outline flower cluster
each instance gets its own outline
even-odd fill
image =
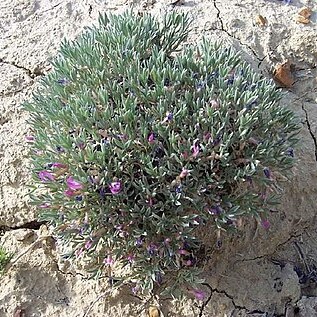
[[[189,33],[189,18],[185,15],[170,14],[160,23],[149,15],[135,16],[129,12],[121,16],[100,16],[100,27],[92,28],[74,42],[64,42],[58,58],[53,62],[53,70],[41,82],[42,87],[25,107],[30,113],[31,136],[26,138],[32,149],[35,182],[40,185],[31,198],[41,211],[41,217],[53,224],[58,239],[72,251],[67,255],[74,259],[83,258],[90,261],[89,271],[100,276],[108,275],[112,284],[119,279],[130,283],[135,293],[155,288],[173,293],[180,284],[199,300],[206,298],[198,283],[201,262],[198,252],[202,247],[198,232],[205,229],[214,232],[237,229],[242,220],[253,216],[268,231],[270,210],[276,202],[279,174],[285,175],[293,163],[298,124],[291,111],[279,104],[280,96],[273,83],[255,74],[232,49],[204,41],[197,47],[188,46],[180,53],[179,47]],[[116,266],[125,266],[130,273],[123,276],[116,276]]]

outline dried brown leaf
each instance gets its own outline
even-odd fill
[[[312,10],[310,8],[304,7],[303,8],[302,7],[298,13],[298,15],[299,15],[305,18],[309,19],[312,14]]]
[[[294,78],[291,67],[291,64],[289,60],[286,60],[286,61],[280,64],[277,64],[275,67],[273,76],[274,80],[275,80],[285,87],[291,87],[294,83]]]
[[[257,15],[255,20],[256,24],[262,27],[266,25],[267,23],[267,18],[262,16],[263,15]]]
[[[160,317],[160,312],[158,308],[154,306],[150,306],[149,309],[148,313],[149,317]]]
[[[299,15],[299,16],[296,17],[296,22],[304,24],[306,24],[310,23],[310,20],[309,19]]]
[[[296,21],[300,23],[307,24],[310,22],[310,18],[312,13],[312,10],[310,8],[304,7],[298,11],[296,18]]]

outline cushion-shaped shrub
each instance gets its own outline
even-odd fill
[[[166,15],[161,22],[149,15],[137,16],[130,13],[117,16],[101,16],[97,27],[90,28],[75,41],[63,43],[56,59],[52,61],[53,69],[40,83],[40,87],[25,107],[30,113],[30,123],[32,131],[32,168],[34,172],[34,190],[31,195],[33,203],[41,210],[41,217],[52,225],[59,241],[68,247],[68,258],[88,260],[88,270],[98,276],[108,276],[114,281],[133,282],[134,290],[151,290],[156,285],[164,286],[164,290],[173,290],[181,283],[194,288],[198,269],[197,250],[201,247],[196,230],[224,231],[236,228],[242,218],[255,217],[267,225],[268,212],[277,201],[276,196],[279,192],[278,181],[281,175],[285,175],[293,163],[293,148],[299,128],[292,112],[279,104],[280,94],[272,82],[260,77],[233,50],[205,40],[199,45],[182,45],[189,32],[189,16],[174,14]],[[114,273],[113,269],[116,265],[130,268],[121,275]]]

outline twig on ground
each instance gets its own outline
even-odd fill
[[[107,291],[99,295],[91,304],[88,308],[86,312],[84,313],[83,317],[87,317],[90,312],[95,304],[96,304],[100,299],[108,294],[110,290],[107,290]]]
[[[15,257],[10,260],[6,265],[3,270],[3,273],[7,272],[11,267],[17,263],[20,259],[22,257],[30,251],[37,245],[44,240],[51,238],[51,235],[44,235],[39,237],[38,237],[36,241],[33,242],[30,246],[20,253]]]

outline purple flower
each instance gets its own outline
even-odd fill
[[[166,116],[163,122],[168,122],[172,120],[173,120],[173,113],[169,112],[168,113],[167,111]]]
[[[87,240],[85,244],[85,247],[87,250],[90,249],[93,243],[93,241],[91,240]]]
[[[66,179],[66,182],[69,189],[74,191],[77,190],[81,190],[83,187],[83,185],[77,181],[72,178],[74,177],[70,176]]]
[[[197,300],[201,301],[205,299],[206,295],[204,291],[198,289],[194,289],[190,292],[194,295]]]
[[[262,227],[266,230],[268,230],[269,229],[271,225],[269,221],[270,220],[265,219],[264,218],[261,222]]]
[[[219,144],[221,140],[221,135],[217,135],[215,139],[213,141],[213,146],[215,146],[219,145]]]
[[[185,265],[188,266],[192,266],[193,264],[191,260],[187,260],[186,262],[185,260]]]
[[[221,207],[217,205],[218,206],[214,206],[209,209],[208,208],[208,212],[212,215],[220,215],[222,211],[222,208]]]
[[[66,168],[67,166],[67,165],[57,162],[53,163],[52,164],[51,166],[53,167],[60,168]]]
[[[30,142],[31,142],[35,141],[35,137],[31,135],[27,135],[26,137],[25,135],[25,139]]]
[[[219,103],[215,100],[214,99],[210,101],[211,107],[215,109],[218,109],[219,107]]]
[[[37,207],[45,209],[50,207],[50,204],[46,202],[42,204]]]
[[[80,194],[80,196],[77,196],[75,197],[76,201],[80,202],[81,200],[82,202],[83,198]]]
[[[141,237],[140,237],[136,240],[135,245],[138,247],[142,246],[143,242],[143,238]]]
[[[188,152],[186,151],[184,152],[180,155],[184,158],[182,159],[187,159],[188,157]]]
[[[175,190],[176,193],[179,194],[182,192],[182,186],[180,185],[176,187]]]
[[[184,249],[179,249],[178,252],[178,254],[183,255],[189,255],[190,253]]]
[[[68,189],[64,191],[65,196],[70,197],[72,197],[76,195],[75,191],[73,191],[73,190],[68,188]]]
[[[207,141],[211,138],[211,133],[209,132],[205,132],[203,136],[204,140]]]
[[[127,259],[130,263],[134,263],[133,262],[135,258],[136,257],[132,254],[129,254],[127,258]]]
[[[265,167],[263,170],[264,173],[267,178],[270,179],[271,177],[271,173],[269,169],[270,168]]]
[[[128,139],[128,135],[126,134],[117,134],[117,137],[122,140],[127,140]]]
[[[294,157],[294,152],[293,148],[289,148],[288,150],[287,148],[286,154],[289,156]]]
[[[49,181],[53,181],[54,179],[54,175],[48,171],[44,170],[42,172],[41,170],[38,174],[38,175],[41,180],[42,181],[44,182]]]
[[[135,285],[135,286],[131,288],[131,289],[133,293],[133,294],[137,294],[139,290],[140,289],[138,285]]]
[[[109,188],[112,194],[115,195],[119,194],[119,193],[121,190],[121,182],[119,181],[115,181],[117,182],[112,182],[109,186]]]
[[[152,207],[154,203],[154,201],[152,197],[150,197],[150,199],[149,197],[147,201],[146,201],[149,206]]]
[[[147,250],[150,255],[154,255],[158,249],[156,245],[153,243],[151,243],[147,248]]]
[[[107,258],[104,259],[103,263],[107,265],[112,266],[114,263],[114,259],[109,255],[108,254]]]
[[[189,174],[189,170],[184,168],[183,167],[182,171],[179,176],[181,179],[184,178]]]
[[[155,140],[155,136],[153,132],[148,136],[148,141],[150,144],[154,143]]]
[[[60,78],[62,79],[58,79],[57,82],[57,83],[62,85],[66,85],[70,82],[69,81],[67,78]]]
[[[86,144],[85,143],[81,141],[82,142],[77,143],[77,147],[82,150],[86,147]]]

